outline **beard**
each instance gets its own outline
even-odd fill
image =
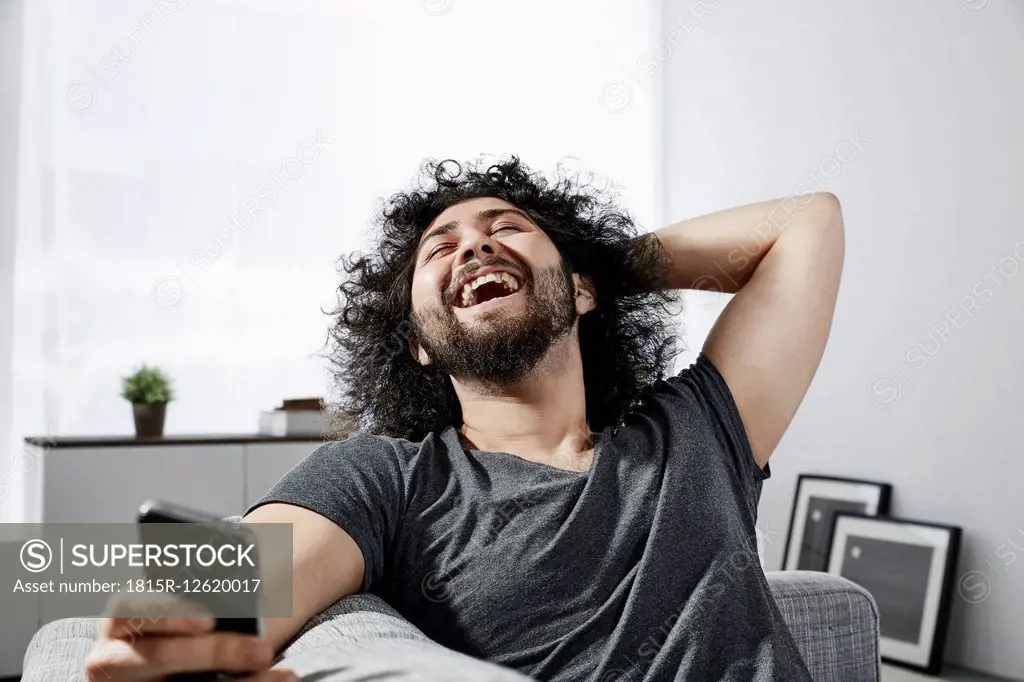
[[[540,270],[531,285],[524,281],[520,291],[525,298],[523,311],[511,313],[498,310],[467,324],[456,316],[453,308],[447,305],[432,308],[419,314],[413,313],[411,326],[417,340],[437,369],[461,381],[501,385],[515,383],[526,377],[544,357],[557,339],[570,331],[576,319],[575,296],[571,269],[564,257],[558,265]]]

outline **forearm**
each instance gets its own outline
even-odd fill
[[[734,294],[748,282],[762,260],[786,233],[818,228],[837,213],[837,200],[830,193],[817,193],[773,200],[728,209],[678,222],[654,232],[666,252],[670,263],[667,286],[673,289],[704,289]]]

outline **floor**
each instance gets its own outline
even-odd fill
[[[973,672],[955,668],[947,668],[940,677],[927,676],[905,668],[883,664],[882,669],[882,682],[935,682],[939,679],[943,682],[996,682],[1005,678],[996,678]]]

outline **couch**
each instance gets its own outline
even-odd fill
[[[370,680],[433,682],[437,681],[526,682],[530,679],[516,672],[465,656],[433,642],[380,598],[369,593],[345,597],[310,620],[279,652],[275,667],[289,667],[309,682],[352,682]],[[811,571],[778,571],[765,574],[777,604],[816,682],[878,682],[880,678],[879,619],[876,603],[868,592],[845,578]],[[24,658],[22,682],[84,682],[83,662],[96,635],[98,618],[66,618],[46,624],[34,634]]]

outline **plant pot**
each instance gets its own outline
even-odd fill
[[[166,412],[166,403],[158,404],[133,404],[134,424],[137,438],[160,438],[163,434]]]

